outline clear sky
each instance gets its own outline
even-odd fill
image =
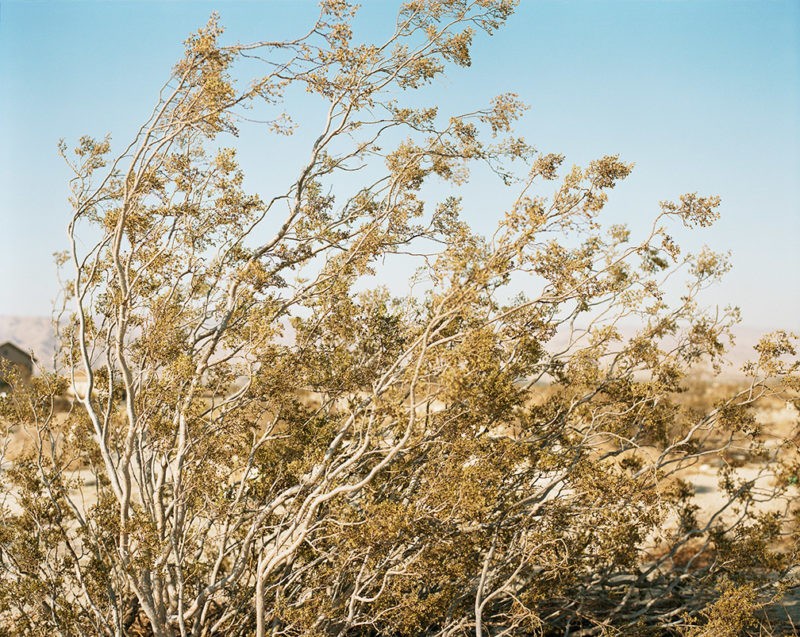
[[[800,329],[800,3],[795,0],[573,1],[524,0],[506,28],[476,43],[471,69],[455,71],[426,91],[425,99],[447,111],[479,107],[498,92],[515,91],[532,106],[518,130],[541,151],[564,153],[573,164],[613,152],[637,164],[633,175],[612,194],[609,217],[640,226],[656,212],[658,201],[691,191],[723,196],[722,219],[716,227],[683,239],[690,245],[733,251],[734,268],[724,283],[705,297],[712,304],[741,306],[745,325]],[[315,3],[302,0],[266,1],[76,1],[0,0],[0,314],[47,315],[56,290],[51,254],[66,247],[68,172],[55,152],[59,137],[73,143],[81,134],[105,135],[122,144],[147,115],[159,88],[180,55],[184,38],[206,21],[211,10],[219,11],[229,42],[279,38],[299,34],[316,13]],[[472,222],[486,230],[503,213],[497,206],[499,184],[479,178],[466,190]],[[265,137],[242,138],[242,152],[252,188],[266,187],[268,168],[276,162]],[[366,39],[391,27],[397,2],[361,0],[365,6],[356,27]],[[297,104],[301,124],[307,105]]]

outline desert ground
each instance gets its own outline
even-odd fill
[[[742,512],[736,506],[730,504],[723,477],[729,481],[752,484],[752,509],[760,513],[776,512],[787,516],[798,503],[800,475],[778,475],[766,468],[765,458],[780,457],[796,463],[800,458],[800,401],[798,396],[780,395],[758,401],[754,415],[761,432],[755,437],[740,437],[722,454],[712,453],[702,455],[690,464],[680,466],[669,479],[682,481],[691,486],[698,524],[702,525],[712,522],[733,523]],[[720,377],[701,375],[689,382],[687,391],[674,397],[676,402],[699,411],[708,410],[718,400],[743,382],[730,372]],[[30,457],[35,448],[35,430],[23,423],[0,423],[7,433],[1,470],[5,471],[21,458]],[[4,335],[26,339],[50,357],[52,352],[52,340],[48,335],[49,323],[42,321],[0,321],[0,342]],[[84,513],[97,503],[98,493],[95,472],[76,462],[70,468],[68,479],[75,486],[70,495],[76,507]],[[773,625],[782,627],[777,634],[796,634],[800,626],[800,592],[794,590],[767,610]],[[21,513],[22,509],[13,491],[6,490],[0,497],[0,506],[12,514]],[[55,417],[56,429],[71,405],[71,399],[65,397]],[[783,496],[773,498],[773,489],[788,479],[792,486]],[[642,455],[657,455],[661,450],[654,448],[641,448]]]

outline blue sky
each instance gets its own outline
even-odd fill
[[[565,153],[568,163],[582,163],[611,152],[637,164],[633,175],[612,193],[608,219],[642,228],[657,210],[658,202],[691,191],[723,196],[722,219],[713,229],[679,237],[689,246],[731,250],[734,267],[724,283],[705,296],[709,304],[741,306],[745,325],[800,329],[800,3],[793,0],[711,1],[580,1],[560,2],[524,0],[504,30],[476,42],[471,69],[457,69],[425,91],[423,100],[453,111],[483,106],[493,94],[515,90],[531,107],[518,130],[541,151]],[[107,134],[122,145],[146,116],[159,88],[181,52],[183,39],[217,9],[230,42],[298,35],[316,14],[316,3],[294,0],[256,2],[224,1],[75,1],[1,0],[0,9],[0,314],[47,315],[56,290],[51,254],[66,247],[68,172],[55,151],[59,137],[73,143],[81,134]],[[501,214],[502,186],[478,174],[465,193],[470,221],[486,231]],[[277,160],[263,137],[243,135],[241,149],[249,186],[257,190],[269,187],[268,173]],[[396,2],[365,0],[356,28],[366,38],[380,35],[392,25]],[[315,116],[309,104],[297,103],[298,121]]]

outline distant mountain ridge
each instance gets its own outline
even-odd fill
[[[50,318],[41,316],[26,316],[0,315],[0,344],[9,341],[26,351],[32,351],[40,366],[45,369],[52,369],[54,355],[56,347],[56,338]],[[730,361],[728,373],[735,374],[739,371],[744,362],[753,358],[757,355],[752,349],[762,335],[771,330],[746,326],[740,326],[735,329],[736,343],[727,354]],[[632,327],[628,328],[621,328],[624,337],[630,337],[636,332]]]
[[[27,352],[32,351],[39,365],[46,369],[51,369],[56,346],[56,339],[51,319],[47,317],[37,316],[22,316],[0,315],[0,343],[10,342]]]

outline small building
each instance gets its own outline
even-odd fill
[[[23,382],[28,382],[33,374],[33,369],[35,358],[29,353],[10,342],[6,342],[0,345],[0,392],[7,391],[11,387],[4,376],[8,377],[8,370],[11,369],[15,371]]]

